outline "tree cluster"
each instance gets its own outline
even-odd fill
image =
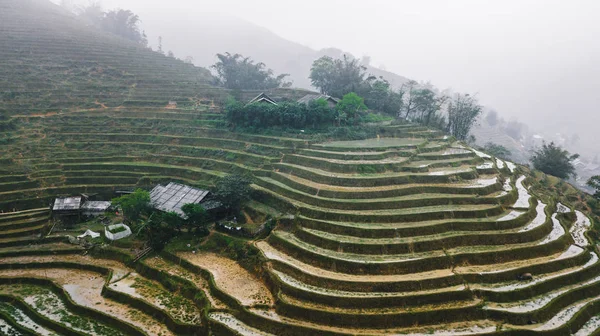
[[[120,197],[116,198],[112,200],[112,206],[120,206],[123,212],[123,214],[128,220],[132,221],[136,221],[140,219],[143,214],[147,214],[150,209],[150,196],[149,192],[141,189],[136,189],[133,193],[124,195]]]
[[[140,44],[140,45],[147,46],[148,41],[144,31],[141,30],[139,26],[140,22],[139,16],[129,10],[117,9],[104,12],[99,2],[91,2],[89,5],[75,10],[76,14],[81,18],[100,29]]]
[[[542,147],[534,152],[531,158],[534,168],[539,170],[547,174],[555,176],[563,179],[567,179],[572,176],[576,175],[574,166],[572,161],[578,158],[579,154],[574,154],[572,155],[561,147],[552,143],[543,143]]]
[[[217,54],[218,62],[210,67],[215,70],[220,83],[226,88],[237,90],[262,90],[283,87],[290,87],[292,83],[285,80],[288,74],[282,74],[275,76],[273,70],[267,68],[263,62],[256,63],[249,57],[245,57],[239,54],[233,54],[227,53],[223,54]]]
[[[310,78],[313,85],[319,89],[321,93],[336,97],[342,97],[347,94],[353,92],[365,98],[365,104],[370,108],[395,116],[399,115],[403,102],[403,92],[399,90],[394,90],[388,81],[383,78],[377,78],[373,76],[368,76],[366,72],[366,67],[358,60],[345,55],[342,59],[334,59],[328,56],[324,56],[314,61],[311,68]]]
[[[310,79],[313,85],[318,88],[321,92],[332,96],[341,97],[353,91],[363,97],[367,107],[395,117],[416,122],[448,131],[461,141],[467,139],[470,130],[483,110],[474,96],[466,94],[456,94],[452,97],[439,93],[430,84],[419,84],[414,81],[409,81],[396,91],[385,79],[367,75],[365,66],[358,60],[344,55],[343,59],[334,59],[326,55],[316,60],[311,67]]]
[[[353,92],[345,95],[341,101],[332,109],[325,99],[318,99],[305,104],[294,102],[281,102],[276,105],[263,103],[255,103],[244,105],[236,101],[232,100],[226,104],[226,110],[228,121],[233,125],[245,128],[262,128],[279,127],[301,129],[317,129],[324,128],[336,125],[353,125],[359,123],[367,108],[364,103],[364,99]]]
[[[235,174],[231,174],[221,178],[217,183],[214,192],[215,197],[227,208],[234,213],[239,212],[245,203],[250,200],[252,190],[250,186],[251,182],[252,182],[250,178],[242,175]]]

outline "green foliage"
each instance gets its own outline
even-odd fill
[[[177,213],[173,212],[172,212],[161,213],[163,222],[169,227],[180,232],[182,227],[184,224],[184,220]]]
[[[403,91],[396,91],[392,89],[390,83],[382,77],[378,78],[366,75],[366,69],[358,60],[344,55],[343,59],[334,59],[328,56],[324,56],[313,62],[311,69],[310,78],[313,85],[318,88],[323,93],[336,97],[342,97],[349,93],[354,92],[365,98],[365,104],[371,108],[394,116],[398,116],[403,104]],[[344,116],[341,116],[338,121],[342,120]]]
[[[242,239],[233,237],[215,232],[200,248],[203,250],[222,253],[232,259],[242,262],[242,266],[247,266],[247,263],[252,261],[257,258],[259,254],[256,248],[254,248],[246,241]]]
[[[449,103],[448,108],[448,128],[450,133],[459,140],[466,140],[472,127],[476,122],[478,117],[482,112],[482,106],[480,105],[475,97],[468,94],[456,94]]]
[[[219,61],[211,67],[215,70],[220,81],[223,86],[229,89],[240,90],[260,90],[281,87],[287,87],[291,86],[291,82],[286,82],[285,79],[289,74],[282,74],[275,77],[272,69],[266,69],[266,65],[262,62],[256,63],[249,57],[245,57],[239,54],[234,54],[227,53],[223,54],[216,54]]]
[[[112,205],[117,205],[121,207],[123,211],[125,216],[131,221],[135,221],[139,219],[141,215],[149,210],[150,196],[149,192],[141,189],[136,189],[133,193],[121,196],[112,200]]]
[[[346,55],[341,59],[334,59],[328,56],[324,56],[314,61],[311,68],[310,78],[313,86],[319,88],[321,92],[332,96],[339,97],[351,92],[357,92],[361,91],[361,86],[365,85],[366,68],[360,64],[359,60],[351,58]]]
[[[250,199],[252,188],[250,187],[251,179],[245,176],[235,174],[231,174],[222,178],[217,182],[214,194],[221,203],[233,212],[238,212],[246,202]]]
[[[346,120],[351,123],[355,124],[363,111],[365,111],[367,108],[364,103],[364,99],[353,92],[345,94],[340,102],[336,105],[336,109],[338,113],[338,124],[342,123]]]
[[[544,143],[541,149],[536,150],[531,158],[534,167],[539,170],[547,174],[555,176],[563,179],[567,179],[571,176],[575,176],[575,168],[571,162],[580,156],[578,154],[570,155],[569,152],[551,142],[550,144]]]
[[[149,246],[157,251],[161,251],[170,240],[174,237],[175,233],[175,228],[171,225],[174,223],[169,223],[169,219],[165,219],[165,217],[169,217],[167,213],[155,212],[149,218],[139,231],[148,239]]]
[[[379,114],[372,113],[368,113],[361,118],[361,121],[367,123],[377,123],[385,121],[389,121],[392,120],[392,117]]]
[[[208,233],[208,226],[210,223],[210,217],[206,210],[201,205],[197,204],[189,203],[191,204],[186,204],[181,208],[187,218],[186,223],[189,227],[197,233],[206,234]]]
[[[587,185],[595,190],[594,197],[598,199],[600,199],[600,175],[596,175],[594,176],[593,176],[587,181]]]
[[[116,228],[111,230],[109,229],[110,232],[114,234],[128,230],[123,226],[120,226]]]
[[[128,10],[118,9],[104,12],[98,2],[91,2],[90,4],[79,11],[79,16],[98,28],[121,37],[127,39],[145,46],[147,45],[147,38],[144,32],[140,30],[139,25],[140,21],[139,16]]]
[[[511,156],[511,151],[504,146],[490,142],[487,142],[483,148],[484,151],[493,156],[496,157],[503,159],[509,159]]]
[[[410,91],[410,101],[412,104],[412,109],[407,110],[407,118],[411,118],[415,121],[427,126],[432,126],[440,128],[444,128],[445,124],[445,120],[439,113],[443,105],[448,99],[448,97],[444,95],[439,95],[435,93],[431,87],[427,86],[426,87],[416,88]]]
[[[334,123],[336,113],[328,106],[326,101],[322,100],[320,101],[314,101],[307,105],[298,103],[282,103],[275,105],[260,103],[256,103],[245,105],[235,101],[229,101],[226,106],[227,118],[231,124],[239,127],[248,128],[266,128],[280,126],[299,129],[308,128],[321,128]]]

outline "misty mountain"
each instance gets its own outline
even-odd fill
[[[318,51],[281,37],[269,30],[238,18],[214,14],[192,19],[185,18],[174,20],[158,20],[144,24],[150,36],[161,36],[163,43],[162,49],[165,51],[172,50],[177,57],[183,59],[188,56],[192,56],[196,65],[204,67],[208,67],[216,62],[216,54],[225,52],[238,53],[251,58],[258,62],[263,62],[277,73],[288,73],[293,81],[293,86],[308,89],[312,87],[309,78],[310,69],[313,61],[324,55],[336,58],[344,56],[344,51],[336,48],[323,49]],[[398,87],[409,80],[405,77],[365,64],[368,68],[367,72],[377,77],[382,76],[393,85]],[[193,35],[191,41],[189,35]]]

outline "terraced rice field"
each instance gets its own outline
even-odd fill
[[[66,306],[65,323],[34,315],[35,301],[26,297],[3,296],[0,316],[13,327],[51,334],[59,328],[97,328],[97,334],[111,334],[102,328],[117,318],[133,334],[201,334],[266,335],[495,334],[590,334],[596,332],[598,309],[595,297],[600,290],[598,252],[584,233],[590,228],[590,218],[564,204],[546,203],[530,191],[527,171],[440,136],[417,136],[423,130],[417,126],[382,127],[381,134],[395,134],[393,138],[318,143],[305,139],[271,137],[232,133],[201,122],[220,118],[207,107],[172,118],[178,110],[121,108],[63,113],[43,118],[20,118],[20,128],[39,130],[22,136],[21,156],[1,178],[0,250],[1,286],[30,286],[32,291],[48,291]],[[252,173],[256,195],[250,205],[256,212],[292,215],[265,239],[251,242],[261,251],[263,271],[254,274],[219,255],[188,252],[151,257],[135,265],[81,255],[82,249],[64,244],[60,231],[40,240],[39,233],[51,222],[46,205],[57,193],[98,192],[110,195],[116,190],[151,186],[158,182],[177,181],[209,188],[219,176],[233,172]],[[85,323],[66,320],[100,314],[105,324],[85,327]],[[532,280],[517,280],[524,273],[532,274]],[[89,282],[84,292],[77,283]],[[15,155],[14,149],[4,149],[6,154]],[[190,119],[201,124],[190,127]]]
[[[0,3],[0,46],[0,74],[0,335],[520,335],[600,335],[600,252],[587,233],[593,222],[565,199],[534,193],[535,182],[527,169],[470,148],[437,131],[411,124],[381,126],[373,139],[350,141],[316,141],[305,135],[267,136],[228,131],[220,106],[229,92],[208,85],[208,72],[92,30],[43,0],[7,0]],[[57,230],[48,207],[54,196],[86,193],[109,199],[120,191],[174,181],[210,189],[217,179],[232,172],[252,175],[254,194],[245,211],[261,218],[274,217],[278,226],[265,238],[247,241],[259,254],[251,268],[219,254],[201,251],[162,252],[134,262],[135,250],[101,245],[90,249],[68,243],[67,234],[81,233]],[[300,98],[306,91],[278,90],[282,97]],[[165,108],[169,100],[177,101],[179,108]],[[235,93],[250,100],[256,92]]]

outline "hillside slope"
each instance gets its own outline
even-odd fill
[[[293,86],[310,90],[311,86],[309,78],[310,68],[314,60],[322,56],[341,57],[344,52],[335,48],[329,48],[321,50],[315,50],[298,43],[286,39],[264,28],[240,19],[222,15],[202,15],[193,19],[177,18],[169,19],[170,13],[166,13],[162,20],[153,20],[151,29],[163,37],[164,44],[163,48],[171,50],[180,57],[193,56],[195,64],[206,67],[216,63],[216,54],[225,52],[238,53],[251,57],[257,61],[263,62],[277,73],[288,73],[293,81]],[[376,76],[382,76],[398,87],[408,80],[404,77],[369,65],[367,72]],[[189,35],[180,33],[189,30],[196,32],[193,39],[194,43],[190,43]],[[359,57],[362,55],[353,55]]]
[[[127,102],[134,105],[143,100],[146,104],[165,104],[169,100],[184,100],[197,96],[200,90],[206,90],[212,78],[208,70],[190,65],[175,59],[169,58],[128,41],[87,26],[61,8],[45,0],[5,0],[0,3],[0,90],[0,109],[14,114],[51,112],[77,105],[92,107],[102,104],[109,106],[117,106]]]
[[[134,103],[113,108],[100,104],[87,108],[88,96],[62,83],[84,83],[71,66],[56,72],[38,55],[22,66],[24,75],[41,65],[40,76],[63,74],[62,81],[54,83],[69,100],[55,113],[38,114],[23,106],[37,103],[44,97],[11,99],[5,107],[12,117],[10,127],[0,127],[0,287],[0,333],[22,335],[257,335],[261,336],[350,335],[600,335],[600,256],[588,233],[593,223],[580,196],[568,185],[475,150],[438,131],[413,124],[372,124],[377,137],[354,141],[327,140],[298,131],[275,136],[233,132],[223,127],[225,116],[221,109],[203,100],[192,108],[164,108],[154,96],[160,92],[175,93],[196,94],[184,80],[202,71],[192,67],[164,82],[144,82],[157,90]],[[114,242],[106,239],[105,222],[122,223],[120,214],[110,212],[89,221],[71,219],[71,226],[54,219],[48,206],[56,196],[88,195],[105,201],[133,188],[148,188],[174,181],[202,188],[212,188],[221,177],[234,173],[250,177],[253,197],[244,208],[245,224],[235,219],[205,237],[183,230],[161,251],[150,251],[138,235]],[[130,57],[104,55],[116,69],[148,68]],[[274,229],[253,237],[238,236],[237,224]],[[33,78],[21,82],[23,92],[36,91],[55,97],[60,94],[45,87],[38,89]],[[108,79],[99,77],[109,97],[124,97]],[[89,229],[102,233],[92,243],[74,238]],[[75,33],[70,27],[54,30],[55,35]],[[60,48],[71,50],[78,46],[66,39]],[[85,50],[102,49],[91,40]],[[280,90],[277,95],[292,97],[296,93]],[[48,20],[48,14],[38,13],[37,21]],[[146,223],[133,224],[137,233]],[[241,91],[240,98],[255,94]]]

